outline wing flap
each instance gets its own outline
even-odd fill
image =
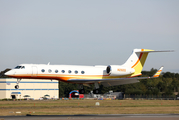
[[[146,49],[143,51],[136,51],[138,54],[138,52],[142,53],[146,53],[159,52],[174,52],[174,50],[150,50]]]
[[[112,81],[108,82],[102,82],[101,84],[105,87],[114,86],[127,84],[136,83],[140,81],[136,79],[131,79],[133,80],[129,79],[131,80],[124,80],[116,81],[110,82]]]
[[[149,77],[136,77],[132,78],[120,78],[106,79],[69,79],[68,82],[81,83],[89,83],[102,82],[113,82],[117,81],[121,82],[125,80],[125,81],[129,80],[133,80],[146,79],[151,78]]]

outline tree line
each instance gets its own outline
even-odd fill
[[[4,75],[4,74],[10,70],[12,70],[8,68],[6,69],[5,70],[0,72],[0,78],[8,78],[8,76]]]

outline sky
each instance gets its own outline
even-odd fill
[[[149,54],[145,64],[143,70],[149,70],[153,68],[157,69],[164,65],[164,72],[172,72],[179,73],[179,24],[179,0],[108,0],[0,0],[0,72],[8,68],[13,68],[19,64],[25,63],[32,64],[46,64],[50,61],[50,64],[85,65],[121,65],[128,59],[131,54],[133,49],[138,48],[138,49],[169,50],[175,50],[175,52],[159,53],[151,53]]]

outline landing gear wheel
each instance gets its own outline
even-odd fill
[[[86,92],[84,91],[86,90],[83,89],[79,90],[80,95],[81,94],[84,94]]]
[[[17,85],[16,84],[15,89],[19,89],[19,85]]]
[[[94,89],[96,90],[93,90],[93,94],[99,94],[99,90],[98,89]]]

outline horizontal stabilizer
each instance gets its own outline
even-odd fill
[[[137,53],[148,53],[151,52],[149,53],[156,52],[174,52],[174,50],[154,50],[144,49],[141,51],[134,51]]]

